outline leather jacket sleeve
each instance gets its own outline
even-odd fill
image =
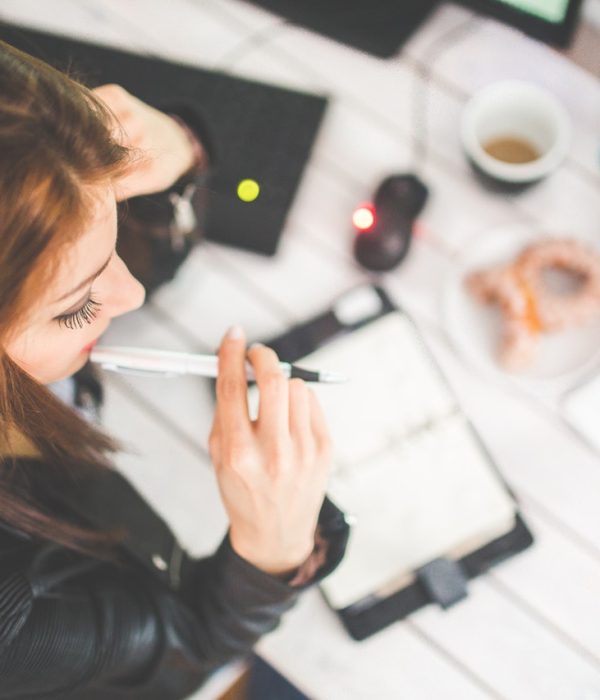
[[[53,545],[27,544],[16,548],[12,555],[0,545],[0,698],[49,698],[97,700],[132,698],[167,700],[186,697],[219,665],[250,650],[260,636],[276,627],[282,614],[294,604],[299,590],[257,569],[233,552],[227,536],[213,556],[198,560],[189,560],[183,587],[175,593],[141,567],[92,560]],[[348,534],[340,512],[326,501],[320,525],[329,544],[327,561],[310,584],[326,575],[341,560]]]

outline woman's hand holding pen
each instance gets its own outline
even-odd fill
[[[279,367],[277,355],[271,349],[256,345],[247,352],[242,330],[234,326],[224,338],[219,353],[219,375],[217,381],[217,406],[209,446],[224,504],[229,516],[231,545],[239,555],[262,570],[275,575],[289,572],[302,564],[311,553],[314,545],[314,534],[331,463],[331,444],[323,413],[314,394],[301,379],[286,380]],[[244,366],[247,357],[255,370],[260,396],[259,414],[256,422],[250,419],[247,402],[247,384]]]

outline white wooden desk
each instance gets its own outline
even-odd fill
[[[501,470],[515,489],[537,540],[535,547],[472,583],[469,598],[446,613],[431,606],[363,643],[352,643],[316,591],[308,592],[278,630],[260,642],[259,652],[310,696],[322,700],[460,700],[490,698],[534,700],[590,700],[600,698],[600,459],[569,432],[556,410],[556,391],[542,400],[517,384],[476,375],[458,358],[447,341],[439,309],[440,283],[467,241],[510,223],[600,234],[600,213],[598,147],[600,139],[600,83],[557,53],[495,22],[482,20],[463,42],[446,52],[434,66],[428,109],[429,157],[423,173],[433,192],[423,218],[426,232],[417,239],[407,263],[380,280],[418,322]],[[337,294],[366,278],[351,260],[349,216],[354,206],[368,196],[383,175],[407,169],[412,143],[411,101],[420,64],[435,38],[469,14],[450,4],[437,12],[394,60],[381,61],[284,23],[280,19],[235,0],[1,0],[0,18],[107,44],[330,95],[331,104],[276,258],[268,259],[210,244],[197,248],[177,278],[147,308],[116,322],[108,334],[110,342],[194,350],[214,349],[227,326],[240,322],[251,338],[266,337],[327,306]],[[106,425],[136,451],[121,458],[121,467],[168,520],[192,553],[210,552],[223,534],[225,521],[205,448],[213,408],[207,384],[200,380],[129,380],[107,375]],[[461,105],[478,86],[505,77],[523,77],[548,85],[566,105],[575,125],[575,139],[567,163],[550,179],[518,197],[500,197],[484,191],[474,180],[459,150],[457,127]]]

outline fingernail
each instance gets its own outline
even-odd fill
[[[244,338],[244,331],[240,325],[234,325],[230,327],[226,334],[226,338],[232,340],[240,340]]]
[[[263,347],[263,344],[259,342],[255,342],[251,344],[248,349],[251,350],[255,348],[258,348]]]

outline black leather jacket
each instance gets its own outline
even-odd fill
[[[59,698],[63,700],[114,700],[131,697],[146,700],[173,700],[189,696],[217,666],[248,651],[260,636],[274,628],[284,612],[294,604],[298,590],[256,568],[235,554],[226,537],[214,555],[196,561],[181,550],[169,528],[123,477],[113,471],[62,486],[54,494],[54,505],[80,522],[103,529],[124,529],[127,537],[119,547],[119,561],[109,562],[79,554],[48,542],[36,541],[6,525],[0,525],[0,699]],[[326,498],[320,514],[319,530],[328,545],[326,561],[310,584],[326,575],[341,560],[349,531],[341,512]],[[18,467],[44,469],[44,464],[22,459]]]

